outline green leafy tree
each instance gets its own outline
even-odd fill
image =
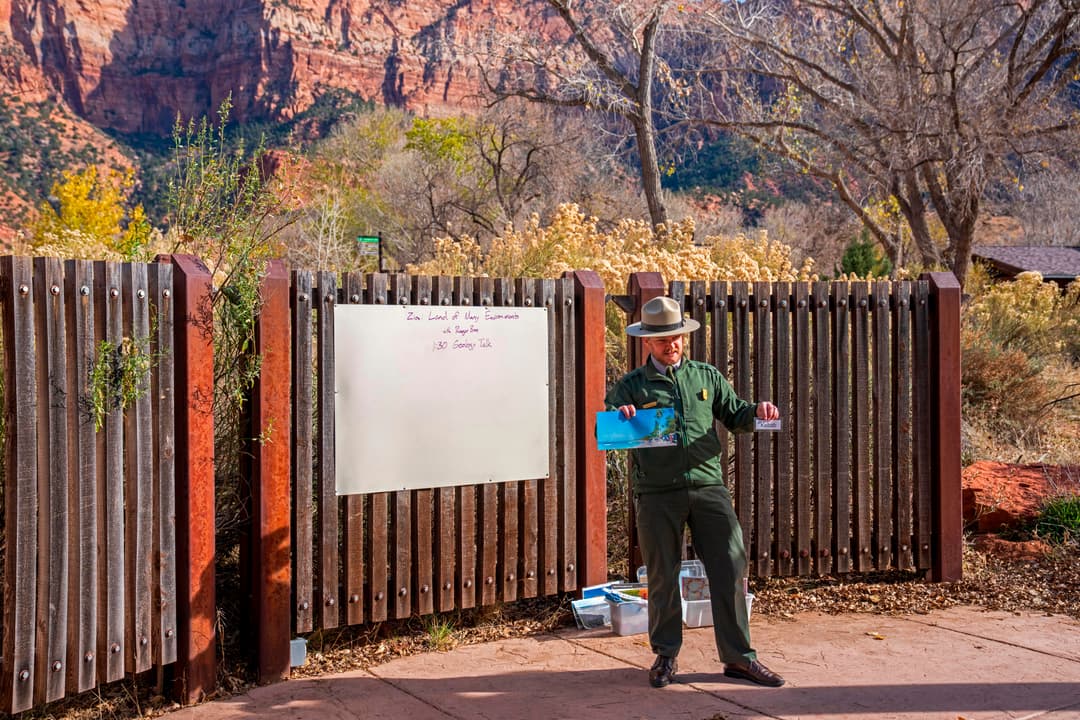
[[[870,237],[869,231],[864,228],[859,238],[849,243],[843,254],[838,272],[863,278],[880,277],[887,277],[892,271],[892,264],[881,250],[877,242]]]

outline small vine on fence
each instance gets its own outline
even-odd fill
[[[95,431],[100,431],[108,414],[118,409],[126,410],[149,391],[150,372],[157,362],[157,357],[150,351],[150,337],[135,338],[125,337],[119,342],[103,340],[98,343],[95,359],[89,374],[89,406],[94,419]]]

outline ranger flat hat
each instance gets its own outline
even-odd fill
[[[671,297],[661,296],[647,301],[642,308],[642,321],[627,326],[626,333],[631,336],[640,337],[661,337],[686,334],[700,328],[700,323],[693,319],[685,318],[679,303]]]

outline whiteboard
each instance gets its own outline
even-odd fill
[[[532,307],[338,305],[335,309],[335,408],[336,488],[339,495],[543,478],[549,475],[548,309]]]

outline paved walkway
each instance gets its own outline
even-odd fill
[[[677,683],[659,690],[647,686],[647,669],[653,661],[645,635],[618,637],[608,631],[569,630],[525,639],[513,639],[402,658],[367,670],[291,681],[254,689],[246,694],[169,714],[170,720],[238,720],[242,718],[287,718],[299,720],[405,719],[409,720],[634,719],[725,720],[769,718],[780,720],[993,720],[1005,719],[1080,720],[1080,622],[1066,617],[985,611],[975,608],[955,608],[922,616],[836,615],[805,613],[788,620],[755,615],[750,626],[761,659],[789,680],[781,689],[762,688],[724,677],[713,647],[711,628],[687,629]]]

